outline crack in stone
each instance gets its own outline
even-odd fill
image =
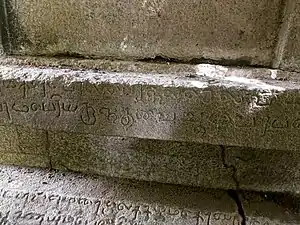
[[[239,182],[237,178],[237,168],[233,165],[228,163],[226,159],[226,148],[222,145],[220,145],[221,151],[221,157],[223,165],[226,169],[230,169],[232,172],[232,178],[234,181],[236,185],[236,190],[228,190],[227,192],[230,197],[234,200],[237,206],[238,212],[242,219],[241,224],[242,225],[246,225],[246,217],[242,202],[240,196],[240,191],[241,193]]]
[[[7,18],[6,1],[4,0],[0,0],[0,45],[2,45],[4,52],[10,51],[11,48],[10,47],[9,38],[10,36],[8,27]]]
[[[269,64],[268,66],[259,64],[254,64],[248,59],[243,57],[235,59],[227,59],[223,58],[216,60],[208,58],[202,57],[198,58],[186,59],[182,59],[172,58],[161,55],[156,55],[155,57],[138,59],[136,60],[140,62],[157,63],[171,63],[188,64],[192,65],[205,64],[219,65],[226,66],[239,66],[255,68],[267,68],[272,69],[272,68]]]

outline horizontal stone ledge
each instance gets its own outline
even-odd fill
[[[188,77],[184,73],[168,74],[139,73],[47,68],[11,65],[0,65],[1,86],[0,125],[13,124],[51,131],[59,131],[110,136],[132,137],[152,139],[206,143],[218,145],[240,146],[267,149],[298,150],[300,142],[299,83],[275,80],[278,70],[261,69],[262,77],[269,73],[270,79],[264,80],[252,79],[253,73],[257,73],[257,69],[230,68],[204,64],[196,66],[196,72]]]
[[[242,189],[258,191],[299,193],[300,187],[300,178],[299,168],[300,151],[278,151],[262,149],[253,149],[237,147],[226,147],[188,142],[181,142],[118,137],[105,137],[97,135],[60,132],[49,132],[41,130],[36,130],[25,127],[12,125],[0,126],[0,164],[59,169],[63,171],[74,171],[89,174],[104,175],[110,177],[114,177],[164,183],[203,187],[207,188],[234,189],[238,187]]]
[[[226,225],[253,224],[263,225],[268,224],[299,224],[298,206],[292,206],[288,200],[297,201],[297,196],[291,196],[280,198],[276,195],[264,194],[247,192],[243,193],[244,198],[240,197],[243,209],[239,208],[227,192],[222,190],[201,189],[172,185],[163,185],[155,183],[135,182],[127,180],[85,176],[77,174],[24,168],[0,166],[0,198],[1,202],[0,209],[0,219],[3,224],[13,224],[17,225],[26,224],[40,224],[44,225],[61,224],[107,225],[111,224],[122,224],[126,225],[137,224],[150,225],[154,224],[167,225]],[[269,199],[273,199],[281,200],[279,204]],[[240,214],[244,214],[244,221]]]

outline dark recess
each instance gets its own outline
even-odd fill
[[[8,25],[7,21],[6,4],[6,0],[0,0],[0,36],[4,51],[7,52],[11,51],[10,50],[10,45]]]
[[[137,60],[142,62],[159,63],[175,63],[192,64],[194,65],[203,63],[219,65],[228,66],[241,67],[245,67],[264,68],[269,68],[270,66],[259,65],[255,65],[251,63],[252,59],[248,57],[244,57],[236,59],[221,59],[217,60],[202,58],[195,58],[187,60],[177,59],[160,56],[157,56],[152,58],[148,58]]]
[[[10,0],[0,0],[0,32],[3,48],[5,53],[8,54],[13,54],[19,50],[22,43],[23,44],[30,44],[30,43],[27,39],[19,22],[18,21],[16,14],[14,11],[14,9]]]

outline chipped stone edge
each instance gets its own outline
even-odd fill
[[[266,80],[250,78],[243,76],[242,75],[248,72],[241,68],[230,69],[224,66],[211,65],[207,64],[201,64],[196,66],[196,76],[189,78],[180,74],[157,74],[147,73],[125,72],[110,72],[87,70],[66,69],[50,68],[27,67],[15,65],[0,65],[0,76],[2,80],[9,80],[13,79],[28,82],[34,81],[38,82],[42,82],[46,81],[50,82],[58,79],[67,85],[76,82],[86,82],[94,84],[101,84],[105,83],[114,84],[139,85],[144,84],[165,87],[172,87],[193,88],[204,89],[208,87],[225,88],[234,88],[244,90],[254,90],[258,92],[263,91],[272,91],[283,92],[287,90],[300,89],[300,83],[295,83],[291,84],[287,82],[272,80]],[[270,77],[277,73],[273,70],[269,70]]]
[[[220,68],[220,65],[210,64],[195,64],[173,63],[167,62],[163,63],[134,61],[127,61],[99,59],[72,58],[56,57],[45,57],[23,56],[0,56],[0,65],[11,65],[26,66],[44,68],[74,69],[113,72],[132,72],[156,75],[163,74],[180,74],[185,77],[192,78],[196,76],[199,71],[199,65],[208,65]],[[228,74],[235,75],[235,76],[248,78],[284,81],[300,81],[300,75],[298,72],[294,72],[273,68],[236,67],[226,66],[221,66],[228,69]],[[241,68],[243,71],[242,75],[240,72]]]

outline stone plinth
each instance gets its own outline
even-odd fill
[[[62,60],[52,61],[52,66],[60,67],[69,63],[74,65],[73,69],[56,68],[44,65],[41,58],[35,61],[28,57],[25,61],[7,58],[1,62],[1,89],[0,163],[39,167],[45,167],[140,180],[196,186],[231,189],[242,188],[259,191],[290,192],[298,192],[300,188],[299,160],[300,154],[297,147],[299,142],[297,119],[298,113],[298,80],[289,77],[296,78],[297,73],[289,73],[278,70],[260,69],[241,69],[208,65],[178,65],[136,64],[101,61],[87,61],[81,62]],[[94,70],[83,69],[90,63],[94,63]],[[197,134],[195,128],[205,132]],[[262,76],[266,79],[256,79]],[[283,77],[287,81],[280,81]],[[146,70],[152,71],[149,75]]]
[[[248,190],[297,193],[300,189],[300,179],[299,166],[300,153],[296,151],[281,151],[261,149],[255,149],[236,147],[227,147],[221,148],[220,146],[204,144],[143,139],[118,137],[107,137],[85,134],[74,134],[63,132],[50,132],[12,125],[0,127],[1,134],[0,139],[0,163],[25,166],[54,168],[65,171],[76,171],[91,174],[105,175],[111,177],[127,178],[139,180],[213,188],[232,189],[242,188]]]
[[[217,145],[239,146],[255,148],[286,150],[297,150],[300,143],[299,135],[300,119],[298,112],[299,86],[298,82],[279,81],[275,79],[277,70],[260,69],[260,73],[265,77],[267,73],[271,77],[267,80],[252,79],[252,69],[239,69],[210,65],[196,65],[196,72],[188,76],[179,73],[173,74],[123,73],[103,71],[27,67],[12,65],[0,65],[1,87],[1,113],[0,124],[5,125],[12,124],[50,131],[109,136],[134,137],[138,138],[207,143]]]

